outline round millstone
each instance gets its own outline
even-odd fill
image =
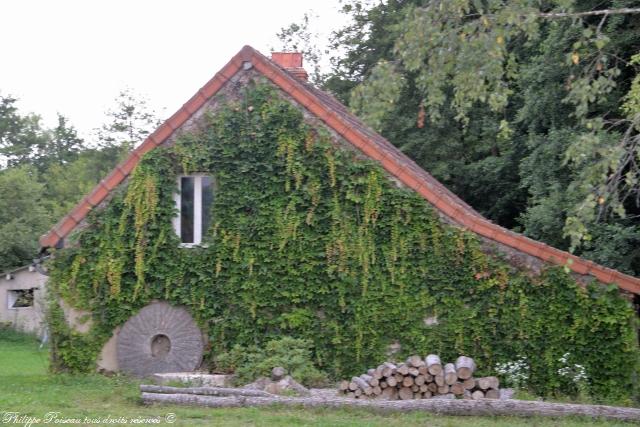
[[[120,370],[138,376],[144,376],[156,373],[179,372],[189,372],[198,368],[201,363],[203,350],[202,334],[192,317],[186,309],[172,306],[165,302],[154,302],[144,308],[124,324],[118,336],[117,347],[117,359]]]

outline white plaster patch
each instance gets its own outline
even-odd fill
[[[423,319],[426,326],[434,326],[439,324],[437,316],[432,316],[430,317],[426,317]]]

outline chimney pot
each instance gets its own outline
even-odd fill
[[[308,77],[308,74],[302,65],[303,63],[303,55],[299,52],[272,52],[271,56],[271,60],[291,74],[296,78],[303,81],[307,81]]]

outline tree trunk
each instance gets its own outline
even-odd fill
[[[397,389],[394,387],[389,387],[382,391],[381,398],[387,400],[397,400],[398,396]]]
[[[419,367],[425,366],[425,363],[420,356],[414,355],[412,356],[411,356],[407,359],[406,363],[412,367],[417,368],[421,368]]]
[[[374,378],[373,377],[367,374],[364,374],[360,375],[360,378],[365,381],[368,385],[370,385],[370,381]]]
[[[485,398],[492,399],[498,399],[500,398],[500,394],[499,390],[495,389],[490,389],[485,392]]]
[[[499,387],[499,380],[496,376],[491,376],[489,377],[477,378],[476,382],[478,387],[479,388],[483,390],[494,389],[498,389]]]
[[[450,386],[450,390],[454,395],[459,396],[463,395],[465,390],[462,383],[456,382]]]
[[[413,392],[410,387],[403,387],[399,389],[398,396],[401,400],[406,400],[413,399]]]
[[[374,376],[372,377],[378,380],[381,380],[383,377],[382,372],[383,374],[384,366],[382,365],[380,366],[379,366],[372,372],[374,373],[370,375]]]
[[[472,358],[465,356],[461,356],[456,359],[455,367],[459,378],[464,380],[472,377],[474,371],[476,367],[474,360]]]
[[[447,399],[445,400],[455,399],[455,395],[452,394],[452,393],[449,393],[440,395],[434,397],[434,399]]]
[[[388,386],[391,388],[395,387],[397,384],[398,383],[395,377],[393,376],[389,377],[388,377],[386,381]]]
[[[387,362],[386,362],[384,363],[383,364],[384,368],[383,369],[383,376],[385,377],[389,377],[395,374],[397,368],[395,364]]]
[[[257,397],[270,397],[274,396],[273,394],[260,390],[234,388],[212,387],[176,387],[156,385],[140,385],[140,391],[143,392],[161,394],[188,394],[210,396],[234,396]]]
[[[447,363],[444,367],[444,375],[445,383],[449,385],[451,385],[457,382],[458,378],[456,371],[455,365],[452,363]]]
[[[401,364],[396,370],[396,372],[404,376],[408,375],[409,373],[409,366],[408,366],[405,364]]]
[[[425,362],[426,365],[430,374],[434,375],[434,376],[442,373],[442,365],[440,359],[438,355],[431,354],[426,357]]]
[[[358,388],[364,391],[364,389],[370,387],[367,381],[364,379],[360,377],[353,377],[352,380],[353,383],[357,384]]]
[[[176,404],[206,406],[215,408],[282,405],[287,406],[322,407],[344,407],[367,408],[382,411],[395,411],[404,412],[417,410],[449,415],[514,416],[583,416],[622,421],[640,421],[640,409],[636,408],[617,407],[598,405],[586,405],[551,403],[538,401],[496,400],[492,399],[470,400],[426,399],[402,401],[365,400],[341,398],[305,398],[274,396],[269,397],[237,396],[217,397],[213,395],[206,395],[179,393],[168,394],[142,391],[142,401],[147,404]],[[255,390],[239,390],[243,392],[255,392]]]
[[[482,399],[485,397],[483,392],[479,390],[475,390],[477,391],[472,392],[471,397],[475,400]]]
[[[450,391],[450,386],[448,385],[438,386],[438,394],[443,395],[448,394]]]
[[[409,376],[405,376],[402,383],[403,387],[411,387],[414,383],[413,377]]]
[[[475,379],[472,376],[471,378],[464,380],[462,383],[465,390],[470,390],[474,388],[476,383]]]

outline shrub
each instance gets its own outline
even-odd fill
[[[525,356],[519,356],[516,360],[503,363],[496,363],[495,370],[502,380],[504,385],[518,389],[523,389],[527,387],[530,373],[530,367]]]
[[[322,386],[328,382],[327,375],[315,367],[312,361],[311,341],[289,337],[283,337],[279,339],[267,342],[264,348],[253,346],[246,347],[239,345],[234,346],[230,351],[221,354],[214,358],[214,367],[216,371],[228,373],[235,372],[237,383],[242,384],[249,383],[262,376],[269,376],[273,367],[282,366],[297,381],[307,386]]]

